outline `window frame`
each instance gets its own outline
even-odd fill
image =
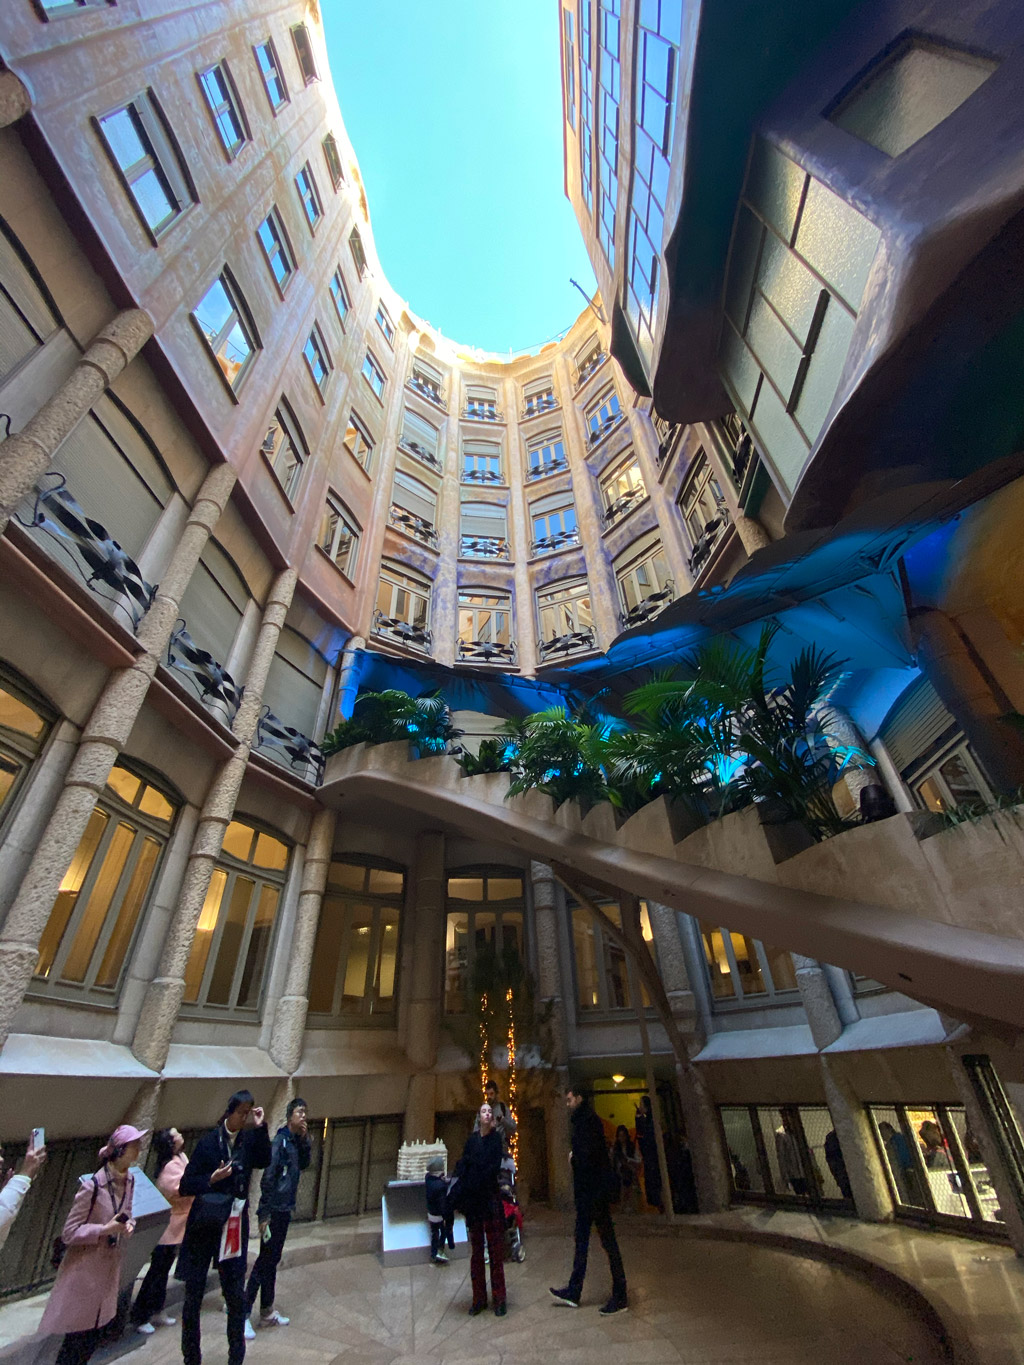
[[[197,81],[223,151],[229,163],[235,161],[241,154],[244,147],[251,142],[251,131],[226,59],[222,59],[209,67],[196,72]],[[226,139],[221,121],[221,117],[225,110],[229,111],[239,132],[239,139],[229,144]],[[215,105],[208,89],[206,79],[217,72],[224,94],[224,99]]]
[[[294,464],[286,479],[276,465],[285,447],[285,441],[275,450],[267,447],[273,427],[269,427],[261,447],[261,454],[276,483],[289,503],[294,507],[306,463],[309,458],[309,450],[300,426],[287,400],[282,396],[274,412],[274,421],[282,432],[294,457]]]
[[[296,257],[280,211],[275,203],[258,226],[256,232],[264,257],[276,287],[282,298],[297,269]],[[268,228],[278,250],[272,253],[263,236],[263,228]],[[274,263],[276,257],[287,267],[283,278],[279,278]]]
[[[335,851],[332,856],[318,920],[314,955],[320,935],[321,922],[329,901],[348,903],[346,911],[336,966],[331,1011],[317,1011],[310,1006],[307,1016],[309,1028],[395,1027],[399,1006],[402,942],[409,877],[405,867],[386,858],[368,857],[345,851]],[[347,1011],[343,1008],[345,979],[353,940],[352,905],[369,907],[371,911],[370,938],[362,995],[357,1008]],[[382,914],[388,910],[394,910],[397,922],[394,955],[394,969],[390,1009],[375,1009],[383,951]],[[363,890],[339,886],[331,890],[331,869],[335,864],[364,868]],[[376,892],[369,889],[374,870],[401,875],[402,888],[396,892]],[[314,998],[312,978],[310,984],[310,999]]]
[[[395,326],[382,300],[378,300],[375,318],[376,323],[388,346],[394,351],[395,331]]]
[[[303,84],[306,88],[320,78],[308,28],[305,23],[298,23],[290,26],[293,47]],[[303,44],[310,69],[307,71],[302,50]],[[302,41],[299,39],[300,32]]]
[[[477,940],[473,924],[477,914],[494,915],[495,937],[501,927],[504,914],[518,915],[520,928],[520,962],[525,971],[529,966],[530,941],[525,872],[521,867],[485,864],[445,869],[445,939],[444,982],[442,1011],[443,1017],[463,1017],[469,1012],[466,1007],[460,1010],[449,1008],[450,989],[449,981],[453,966],[464,974],[467,985],[462,990],[468,1006],[468,983],[472,980]],[[454,950],[448,946],[450,925],[453,917],[465,913],[467,920],[466,957],[464,962],[453,964],[448,957]],[[478,878],[483,882],[483,898],[479,900],[453,897],[449,891],[452,880],[474,880]],[[519,880],[521,890],[518,896],[491,899],[487,894],[489,881]]]
[[[71,17],[84,9],[94,8],[99,9],[105,9],[115,4],[117,0],[58,0],[55,4],[48,6],[45,0],[33,0],[34,6],[42,22],[50,22],[54,20]]]
[[[596,631],[594,619],[592,594],[588,574],[572,574],[547,584],[537,586],[534,591],[534,607],[536,615],[538,650],[541,664],[545,662],[544,611],[559,611],[569,628],[550,636],[550,642],[567,640],[574,636],[581,637],[578,643],[571,646],[573,651],[595,648],[596,644]],[[590,625],[581,624],[576,603],[588,603]],[[541,598],[550,598],[543,603]],[[584,640],[589,635],[589,642]]]
[[[584,411],[584,418],[587,428],[587,438],[588,450],[593,450],[625,420],[625,413],[615,385],[610,385],[588,403]],[[601,413],[605,408],[609,409],[607,415],[602,418]]]
[[[430,625],[433,599],[433,581],[402,561],[381,559],[374,605],[372,633],[400,640],[403,644],[420,652],[429,652],[432,642],[432,634]],[[397,595],[404,592],[408,598],[411,618],[399,614]],[[418,620],[412,606],[417,600],[425,604],[422,619]],[[389,590],[389,609],[385,612],[381,603],[384,588]]]
[[[7,791],[0,796],[0,832],[18,808],[36,762],[43,753],[59,717],[58,712],[31,688],[23,682],[9,669],[0,668],[0,689],[37,716],[40,723],[40,734],[36,737],[28,736],[24,732],[0,724],[0,769],[10,772],[13,765],[18,765]]]
[[[317,390],[321,402],[325,402],[325,396],[334,368],[334,364],[321,328],[318,321],[314,319],[311,330],[303,347],[303,356],[310,376]],[[309,353],[311,349],[319,360],[322,370],[322,377],[318,379],[314,362]]]
[[[504,475],[501,441],[476,440],[471,438],[462,441],[460,452],[461,461],[460,472],[460,483],[474,485],[504,486],[507,482]],[[487,449],[475,449],[471,447],[487,447]]]
[[[350,411],[343,440],[343,447],[359,465],[363,470],[369,473],[376,442],[368,426],[353,407]],[[349,444],[349,435],[354,432],[357,438],[366,444],[365,459],[359,451]]]
[[[351,300],[340,265],[339,265],[333,273],[329,282],[329,290],[337,319],[343,334],[346,334],[346,319],[351,309]],[[344,310],[338,305],[339,294],[344,304]]]
[[[358,553],[362,530],[338,493],[329,488],[327,492],[315,546],[350,582],[354,582],[355,571],[358,561]],[[338,562],[339,543],[346,530],[349,534],[349,545],[344,565]],[[324,544],[324,531],[331,517],[335,519],[330,530],[329,544]]]
[[[792,963],[792,954],[784,949],[775,949],[761,941],[695,917],[693,924],[712,1013],[797,1004],[800,1000],[795,967]],[[765,987],[763,991],[745,990],[734,941],[735,937],[742,939],[746,947],[746,961],[756,963],[759,975]],[[719,974],[727,978],[733,989],[732,997],[717,995],[714,991],[712,962],[719,961],[712,942],[715,934],[720,938],[728,970]],[[771,951],[788,954],[795,983],[791,986],[776,986],[769,955]],[[754,958],[749,954],[752,947],[754,951]]]
[[[92,122],[113,168],[143,228],[154,245],[158,245],[163,238],[187,213],[197,200],[196,191],[179,146],[153,90],[148,87],[126,101],[95,117]],[[141,146],[148,147],[145,157],[127,167],[122,166],[103,125],[120,113],[128,113]],[[172,214],[155,225],[150,224],[132,186],[150,170],[155,174],[169,202],[175,201],[177,206]],[[151,162],[136,175],[129,174],[141,165],[143,160]]]
[[[275,118],[282,108],[290,102],[288,87],[278,53],[272,37],[268,35],[264,41],[253,44],[253,55],[265,89],[272,114]],[[260,59],[260,52],[270,53],[273,76],[281,89],[281,99],[275,103],[270,89],[270,78]]]
[[[655,1013],[638,973],[632,971],[628,956],[590,912],[566,892],[565,902],[572,953],[572,966],[575,991],[575,1018],[580,1025],[591,1021],[619,1020],[631,1017],[638,1018],[642,1007],[645,1018]],[[589,934],[594,948],[594,963],[596,971],[596,1001],[585,1007],[582,1002],[584,983],[577,954],[577,915]],[[613,962],[620,962],[627,999],[625,1004],[612,1003],[614,991],[610,984],[614,978]],[[640,904],[641,930],[648,929],[643,935],[657,964],[649,908],[642,898]],[[607,915],[609,907],[614,907],[622,927],[622,899],[592,896],[593,903]],[[633,1000],[634,988],[640,993],[640,1001]]]
[[[382,367],[371,350],[367,348],[360,371],[362,377],[378,402],[383,406],[384,400],[383,396],[387,385],[387,377]],[[380,384],[379,392],[367,371],[369,370],[379,380]]]
[[[655,531],[653,537],[645,536],[630,546],[614,560],[612,565],[620,602],[620,620],[625,625],[651,619],[675,596],[675,583],[665,546],[659,532]],[[660,559],[666,571],[662,576],[652,569],[653,589],[642,592],[643,585],[637,577],[634,582],[637,600],[631,605],[624,587],[624,580],[639,573],[644,566],[651,565]],[[652,605],[649,611],[641,610],[647,602]]]
[[[564,432],[560,428],[555,431],[550,431],[528,439],[526,447],[526,481],[532,481],[569,470],[569,462],[565,447]],[[551,460],[538,459],[534,461],[534,455],[542,455],[548,448],[553,452]]]
[[[506,590],[460,585],[457,591],[456,612],[456,650],[459,657],[470,656],[469,661],[476,663],[488,661],[474,656],[473,645],[495,646],[497,662],[515,662],[516,644],[513,600],[511,592]],[[504,630],[499,628],[488,638],[481,638],[481,628],[478,618],[479,612],[491,616],[504,615],[506,619]],[[469,615],[469,633],[463,631],[463,614]],[[500,638],[502,633],[507,634],[507,641]],[[469,601],[472,599],[494,599]]]
[[[335,193],[345,181],[345,175],[337,140],[333,132],[328,131],[321,140],[321,144],[330,179]]]
[[[357,224],[352,230],[348,237],[350,251],[357,270],[357,276],[361,281],[369,271],[368,263],[360,232]]]
[[[530,558],[538,558],[580,546],[580,533],[573,489],[568,489],[536,499],[529,503],[527,508],[530,524]],[[556,530],[551,530],[551,518],[560,518],[561,526]],[[544,535],[538,535],[539,522],[544,522]]]
[[[630,449],[599,477],[599,484],[603,506],[604,530],[608,531],[619,524],[623,519],[642,505],[650,496],[636,450]],[[631,472],[635,472],[635,481],[631,483],[627,480],[622,492],[614,493],[614,487],[625,479]]]
[[[303,215],[311,234],[315,236],[324,219],[323,203],[311,164],[308,160],[299,168],[294,180]],[[301,183],[304,178],[308,192],[304,192]],[[311,215],[311,208],[316,212]]]
[[[229,267],[225,265],[209,284],[194,308],[190,312],[190,318],[216,370],[235,402],[239,402],[238,389],[250,371],[257,356],[263,347],[251,313]],[[230,379],[222,366],[214,343],[215,339],[210,337],[197,316],[198,309],[207,299],[217,285],[221,287],[231,307],[231,316],[217,331],[216,338],[226,344],[233,330],[231,319],[236,321],[249,346],[249,351],[234,377]]]

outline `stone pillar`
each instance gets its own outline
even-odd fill
[[[0,71],[0,127],[7,127],[28,113],[31,106],[31,99],[28,91],[14,71]]]
[[[438,831],[425,831],[417,836],[412,930],[411,987],[406,998],[404,1027],[405,1047],[410,1062],[417,1072],[411,1079],[405,1116],[404,1139],[408,1141],[433,1138],[435,1119],[434,1105],[435,1081],[433,1070],[437,1062],[442,1004],[442,966],[444,957],[445,903],[444,835]]]
[[[57,449],[152,335],[153,325],[147,313],[132,309],[121,313],[101,331],[70,376],[36,413],[22,430],[0,443],[0,534],[4,530],[13,510],[47,469]]]
[[[673,908],[648,900],[647,905],[657,956],[657,962],[671,1010],[681,1032],[692,1034],[695,1030],[697,1015],[695,998],[690,986],[684,953],[678,927],[677,913]]]
[[[944,612],[928,609],[914,612],[911,621],[919,662],[941,699],[965,733],[983,769],[999,794],[1012,795],[1024,782],[1024,734],[1006,724],[1004,717],[1013,710],[1011,703],[975,648],[953,621]]]
[[[568,1067],[568,1035],[559,946],[556,881],[550,867],[540,862],[531,862],[530,872],[533,894],[534,924],[538,972],[538,1005],[548,1010],[552,1048],[551,1058],[552,1082],[545,1097],[544,1109],[548,1144],[549,1190],[551,1202],[557,1207],[568,1208],[572,1201],[571,1172],[569,1161],[569,1130],[564,1098],[565,1087],[569,1082]]]
[[[315,941],[332,852],[336,821],[336,811],[323,808],[314,817],[305,851],[305,860],[288,960],[288,969],[283,992],[276,1006],[269,1048],[271,1059],[286,1072],[293,1073],[300,1062],[308,1005],[308,983]]]
[[[883,1222],[893,1220],[893,1206],[882,1163],[864,1104],[844,1073],[842,1057],[822,1053],[819,1058],[827,1103],[839,1142],[851,1187],[856,1211],[859,1218],[866,1221]]]
[[[828,702],[823,717],[830,748],[834,750],[840,748],[857,749],[866,754],[870,753],[866,740],[848,712]],[[840,783],[845,784],[854,812],[859,812],[860,794],[866,786],[879,785],[888,788],[877,768],[873,766],[866,766],[866,760],[851,758],[840,779]],[[840,815],[847,814],[840,808]]]
[[[271,588],[240,705],[231,727],[238,746],[217,772],[202,808],[178,902],[162,952],[157,975],[149,986],[142,1007],[132,1046],[135,1057],[154,1070],[163,1070],[185,986],[184,975],[194,936],[226,828],[232,817],[247,765],[262,703],[263,691],[281,629],[294,592],[297,576],[291,567],[280,573]]]
[[[815,1045],[819,1051],[836,1041],[844,1030],[825,971],[815,960],[793,952],[792,958],[801,999]]]
[[[771,544],[772,540],[764,526],[758,518],[750,516],[740,510],[735,517],[735,524],[739,538],[745,552],[749,556]]]
[[[179,603],[204,547],[229,498],[236,475],[227,464],[211,469],[198,493],[190,518],[152,605],[136,632],[142,652],[130,666],[112,673],[84,729],[63,788],[0,933],[0,1045],[2,1049],[37,960],[39,940],[47,924],[61,882],[74,857],[96,801],[135,724],[178,617]],[[0,458],[6,448],[9,442],[0,445]]]

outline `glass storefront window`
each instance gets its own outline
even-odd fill
[[[808,1206],[850,1208],[852,1192],[843,1154],[828,1108],[823,1105],[794,1105],[769,1106],[755,1104],[720,1108],[723,1135],[735,1197]]]

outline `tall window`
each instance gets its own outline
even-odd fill
[[[679,495],[678,504],[687,528],[692,547],[690,566],[692,572],[699,573],[728,524],[728,509],[720,484],[703,451],[698,451]]]
[[[566,114],[570,126],[575,130],[576,124],[575,90],[576,70],[576,57],[574,31],[574,18],[571,10],[563,9],[563,50]]]
[[[294,501],[301,479],[303,466],[308,456],[308,450],[300,428],[289,406],[282,402],[276,410],[263,442],[261,450],[283,491],[290,501]]]
[[[635,1010],[636,1004],[632,994],[625,952],[614,939],[598,925],[588,910],[569,901],[576,971],[578,1008],[582,1012],[605,1012],[621,1010]],[[612,922],[622,928],[621,907],[617,902],[595,898],[595,903]],[[654,943],[646,902],[640,902],[640,921],[643,938],[650,946]],[[645,1007],[650,1004],[642,990],[642,1002]]]
[[[431,584],[429,579],[404,566],[388,561],[382,561],[373,628],[375,633],[394,638],[419,648],[428,648],[431,640],[429,624]]]
[[[255,46],[254,53],[272,111],[276,113],[288,100],[287,88],[273,41],[268,37],[264,42]]]
[[[791,956],[788,951],[773,948],[747,936],[698,921],[713,1002],[718,1003],[738,1002],[753,999],[762,1004],[781,995],[791,997],[798,987]]]
[[[424,463],[438,470],[442,468],[439,456],[440,436],[439,430],[411,409],[406,408],[404,412],[399,444]]]
[[[364,248],[359,230],[356,226],[350,234],[349,241],[350,248],[359,278],[362,279],[367,270],[367,261]]]
[[[365,356],[361,372],[364,378],[378,399],[382,400],[386,380],[382,369],[369,350]]]
[[[580,158],[581,191],[588,213],[593,212],[593,142],[594,96],[592,65],[592,0],[579,0],[580,64],[580,132],[579,136]]]
[[[579,535],[571,491],[539,499],[530,504],[530,514],[533,531],[532,554],[537,555],[550,553],[579,543]]]
[[[617,394],[614,389],[608,389],[586,408],[586,422],[589,429],[588,438],[590,445],[594,446],[622,420],[622,414]]]
[[[797,1200],[803,1206],[850,1207],[852,1201],[838,1184],[831,1166],[835,1163],[832,1145],[825,1146],[830,1134],[834,1135],[834,1124],[828,1108],[822,1105],[790,1105],[774,1106],[753,1104],[742,1106],[722,1106],[720,1113],[732,1178],[733,1193],[739,1200],[749,1196],[760,1202],[793,1203]]]
[[[462,447],[462,471],[461,478],[463,483],[499,484],[503,482],[501,467],[501,446],[495,442],[463,440]]]
[[[101,117],[98,124],[110,156],[119,171],[143,224],[156,238],[166,231],[194,200],[181,155],[152,92],[146,91],[124,106]]]
[[[646,539],[640,546],[633,546],[615,561],[614,569],[621,599],[623,624],[630,625],[653,618],[674,596],[674,586],[662,544],[656,536]]]
[[[119,763],[112,770],[103,792],[91,814],[73,860],[62,882],[40,942],[33,986],[61,993],[87,992],[109,999],[115,998],[132,941],[156,879],[159,864],[173,825],[178,805],[165,792]]]
[[[292,25],[291,32],[296,55],[301,74],[306,85],[319,78],[309,33],[305,24]]]
[[[378,303],[375,319],[378,326],[389,346],[393,347],[395,332],[394,325],[383,302]]]
[[[295,183],[303,209],[304,214],[311,231],[315,233],[323,217],[322,203],[311,166],[308,161],[300,170],[296,177]]]
[[[365,469],[369,470],[374,445],[374,441],[365,424],[353,410],[350,414],[343,442],[345,448]]]
[[[322,143],[325,159],[333,188],[337,190],[344,180],[344,171],[336,138],[331,132],[324,136]]]
[[[303,353],[311,376],[322,398],[325,393],[330,374],[333,368],[333,363],[321,330],[318,323],[314,322],[311,332],[303,349]]]
[[[465,414],[467,418],[478,420],[498,420],[499,416],[497,409],[497,395],[494,389],[480,386],[468,386],[467,391],[467,400]]]
[[[314,949],[309,988],[310,1027],[325,1027],[334,1022],[392,1022],[395,1010],[400,919],[404,897],[404,872],[396,865],[379,861],[368,864],[341,859],[330,864]]]
[[[332,493],[327,497],[318,536],[318,546],[341,571],[351,578],[355,567],[359,536],[355,522],[338,497]]]
[[[228,823],[221,852],[213,871],[186,967],[184,1001],[209,1013],[224,1011],[255,1012],[259,1006],[279,902],[283,889],[289,860],[289,846],[275,836],[237,819]]]
[[[617,168],[619,144],[619,109],[621,94],[620,44],[620,16],[621,0],[599,0],[599,94],[600,116],[599,137],[598,236],[610,269],[614,270],[615,254],[615,229],[618,188]]]
[[[474,985],[474,971],[479,958],[512,956],[525,965],[523,877],[517,868],[478,869],[470,868],[449,876],[447,883],[446,981],[445,1012],[449,1014],[465,1013]]]
[[[53,719],[48,708],[34,699],[30,693],[0,673],[0,822],[10,813],[19,790],[44,743]]]
[[[527,453],[528,466],[527,479],[534,479],[569,468],[561,432],[555,431],[531,439],[528,444]]]
[[[257,233],[270,269],[279,287],[283,290],[294,273],[295,261],[280,214],[275,206],[270,212],[265,220],[259,226]]]
[[[257,345],[255,328],[230,275],[226,270],[211,286],[192,314],[193,321],[208,344],[211,353],[226,381],[233,390],[237,390],[256,352]]]
[[[578,351],[576,357],[576,388],[581,387],[601,365],[606,358],[607,354],[598,336],[592,335]]]
[[[350,302],[348,293],[340,267],[332,275],[329,285],[331,295],[339,321],[344,332],[346,318],[350,308]]]
[[[544,659],[570,649],[591,647],[594,642],[592,609],[589,587],[585,577],[562,580],[546,588],[538,590],[536,595],[538,611],[541,655]]]
[[[502,504],[479,502],[463,502],[460,511],[460,556],[466,558],[509,558],[506,509]]]
[[[605,524],[610,526],[642,502],[648,495],[636,456],[631,454],[625,461],[621,462],[601,479],[602,496],[605,506]]]
[[[415,389],[434,403],[443,406],[442,389],[443,378],[440,372],[433,366],[420,358],[414,360],[412,374],[408,382]]]
[[[393,524],[426,543],[436,545],[437,497],[434,489],[400,468],[395,470],[390,520]]]
[[[460,659],[473,662],[515,661],[515,645],[512,635],[512,619],[511,598],[508,593],[497,593],[487,590],[460,589],[458,597],[458,650]]]
[[[222,62],[199,74],[199,82],[224,149],[230,160],[235,158],[249,137],[241,105],[229,73],[226,62]]]
[[[557,406],[551,377],[547,377],[533,382],[524,387],[524,417],[531,417],[552,409]]]

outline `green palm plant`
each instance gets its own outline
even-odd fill
[[[328,755],[359,743],[379,744],[400,740],[411,740],[422,754],[445,752],[449,741],[459,733],[453,726],[449,705],[439,691],[415,697],[398,689],[385,689],[378,692],[363,693],[356,700],[352,717],[341,721],[334,731],[326,736],[322,746],[323,752]]]
[[[581,719],[563,707],[554,707],[508,723],[503,732],[515,743],[515,753],[511,760],[512,779],[509,786],[508,797],[535,789],[551,796],[556,806],[573,799],[590,804],[610,798],[604,767],[607,724]]]
[[[481,741],[476,755],[466,749],[458,756],[457,761],[464,774],[468,776],[510,771],[514,749],[512,740],[504,738],[486,738]]]

